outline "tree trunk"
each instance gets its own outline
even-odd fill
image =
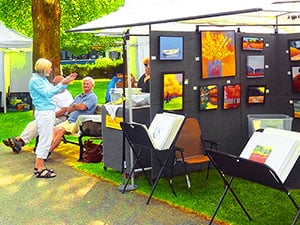
[[[38,58],[45,58],[49,59],[52,63],[53,73],[50,78],[52,80],[53,76],[61,74],[60,65],[60,14],[61,16],[60,0],[32,0],[32,10],[33,32],[33,66]]]

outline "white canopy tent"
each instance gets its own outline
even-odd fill
[[[120,8],[116,11],[108,15],[69,30],[71,32],[110,32],[103,29],[120,28],[129,28],[138,27],[146,25],[163,24],[171,22],[181,22],[209,26],[249,26],[270,27],[283,32],[295,32],[295,29],[286,29],[284,28],[299,27],[300,1],[289,1],[285,0],[281,1],[271,0],[253,0],[249,2],[232,0],[223,1],[221,0],[211,0],[207,2],[196,0],[166,0],[162,1],[156,0],[149,1],[141,0],[127,0],[124,6]]]
[[[29,92],[28,87],[28,83],[31,76],[32,66],[32,40],[20,34],[15,31],[4,26],[4,24],[0,22],[0,80],[1,102],[1,106],[4,112],[8,111],[7,110],[6,99],[8,92]]]
[[[126,0],[124,6],[111,14],[71,29],[69,32],[82,32],[97,33],[103,35],[122,35],[126,33],[132,35],[141,36],[149,34],[151,30],[178,31],[185,31],[214,29],[224,29],[226,26],[248,32],[254,29],[254,33],[269,33],[290,32],[295,33],[299,29],[300,23],[300,5],[299,1],[291,1],[283,0],[280,2],[274,2],[277,0],[261,0],[243,1],[229,0],[225,1],[219,0],[210,0],[207,2],[196,0],[153,0],[149,1],[143,0]],[[132,178],[132,185],[134,189],[134,178]],[[131,71],[127,71],[129,75]]]

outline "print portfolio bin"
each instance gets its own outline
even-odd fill
[[[249,138],[256,130],[261,129],[263,129],[268,127],[286,130],[291,130],[292,128],[292,124],[293,118],[287,115],[283,114],[249,114],[247,115],[248,119],[248,132]]]

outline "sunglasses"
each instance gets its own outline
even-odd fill
[[[148,67],[150,65],[148,64],[144,64],[145,67]]]

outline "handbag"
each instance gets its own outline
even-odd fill
[[[97,136],[101,136],[102,134],[102,126],[101,122],[97,122],[89,120],[81,123],[80,128],[81,133],[85,135]]]
[[[85,151],[83,154],[83,158],[84,162],[91,163],[97,163],[102,161],[103,155],[102,143],[99,144],[93,143],[93,141],[89,139],[89,140],[84,141],[84,145],[83,145],[86,150]]]

